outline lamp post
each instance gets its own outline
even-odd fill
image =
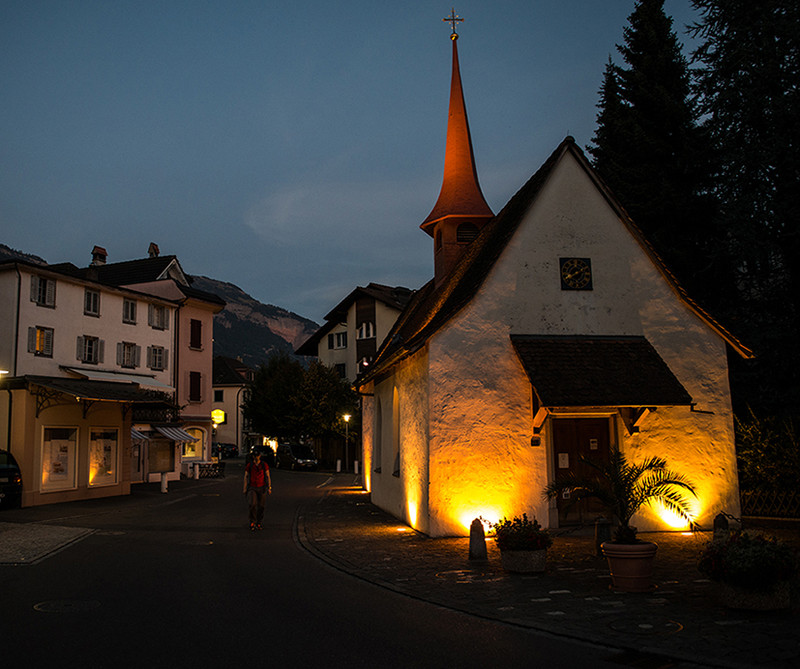
[[[345,440],[345,471],[349,470],[348,469],[349,443],[349,423],[351,416],[350,414],[343,415],[343,419],[345,422],[346,433]]]

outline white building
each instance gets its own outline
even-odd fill
[[[356,384],[363,397],[364,471],[372,502],[431,536],[463,535],[477,516],[493,521],[526,513],[550,527],[593,520],[592,509],[570,506],[568,499],[545,500],[543,490],[558,474],[583,468],[582,456],[602,463],[616,447],[636,462],[649,456],[664,456],[670,467],[689,476],[697,487],[696,520],[707,528],[720,510],[739,515],[739,497],[727,360],[728,348],[747,358],[751,353],[689,298],[597,175],[571,137],[564,140],[524,187],[493,217],[479,192],[453,39],[453,71],[444,180],[439,200],[422,227],[433,238],[435,278],[420,289],[397,321],[367,372]],[[678,527],[665,510],[646,509],[633,520],[641,531]]]

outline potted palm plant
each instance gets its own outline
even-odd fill
[[[496,544],[501,554],[501,564],[505,570],[515,572],[540,572],[545,570],[547,548],[552,545],[552,538],[548,530],[544,529],[536,519],[529,520],[524,512],[521,517],[515,516],[511,520],[504,518],[491,526]]]
[[[791,602],[791,579],[798,573],[798,557],[793,547],[772,537],[761,535],[752,536],[746,532],[733,532],[727,537],[707,544],[698,563],[699,571],[720,584],[719,594],[722,603],[730,608],[757,610],[789,609]]]
[[[551,499],[567,492],[574,501],[589,498],[597,499],[610,513],[617,524],[612,540],[603,543],[601,549],[608,561],[614,588],[630,592],[649,591],[652,587],[652,565],[657,549],[656,543],[637,540],[637,530],[629,524],[635,513],[645,505],[659,504],[691,522],[691,496],[695,496],[694,487],[684,476],[669,469],[665,460],[659,457],[650,457],[639,463],[631,463],[621,451],[615,448],[611,450],[608,462],[601,464],[583,459],[594,471],[590,476],[581,476],[571,472],[558,478],[545,488],[544,495]]]

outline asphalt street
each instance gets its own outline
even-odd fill
[[[273,490],[262,531],[250,532],[241,487],[242,461],[227,461],[226,478],[173,482],[165,495],[157,484],[137,485],[130,496],[6,511],[0,517],[0,661],[4,667],[202,667],[259,666],[302,667],[619,667],[620,655],[603,646],[572,641],[458,611],[367,582],[327,563],[299,541],[298,525],[305,515],[317,511],[336,480],[327,474],[273,471]]]

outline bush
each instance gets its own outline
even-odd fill
[[[792,547],[774,538],[761,535],[752,536],[746,533],[734,532],[726,540],[712,542],[707,545],[698,563],[698,570],[713,580],[752,589],[768,589],[776,583],[791,578],[797,568],[797,557]]]
[[[539,550],[549,548],[552,544],[552,538],[547,530],[542,528],[540,524],[535,518],[531,522],[524,513],[522,517],[516,516],[510,520],[504,518],[492,526],[497,547],[501,550]]]

